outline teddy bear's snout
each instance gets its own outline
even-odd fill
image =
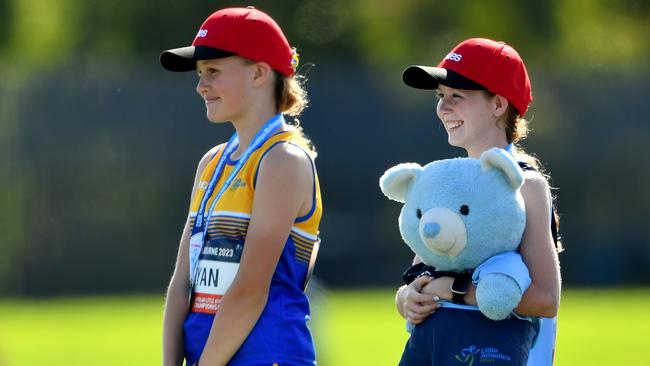
[[[434,207],[423,213],[420,219],[419,232],[422,241],[431,251],[437,255],[448,257],[455,257],[465,248],[467,241],[467,233],[464,221],[460,218],[459,214],[445,207]]]
[[[423,233],[425,237],[429,238],[433,238],[439,234],[441,229],[440,225],[437,223],[433,222],[429,222],[425,224],[423,228]]]

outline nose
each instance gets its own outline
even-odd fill
[[[204,76],[201,75],[197,84],[196,89],[197,93],[202,96],[206,94],[207,92],[207,83],[204,77]]]
[[[434,222],[429,222],[424,225],[423,229],[423,233],[425,237],[429,238],[433,238],[437,236],[440,232],[441,227],[438,223]]]
[[[442,115],[451,112],[450,104],[448,100],[444,97],[438,100],[437,107],[437,111],[438,115]]]

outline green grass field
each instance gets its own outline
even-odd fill
[[[160,365],[159,345],[161,328],[162,298],[158,296],[99,297],[44,300],[0,300],[0,366],[65,365]],[[649,363],[645,352],[650,346],[650,289],[632,290],[564,290],[559,322],[556,365],[645,365]],[[312,326],[316,338],[321,365],[396,365],[407,337],[403,322],[393,309],[393,290],[364,290],[360,291],[330,291],[314,305]]]

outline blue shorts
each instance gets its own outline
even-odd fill
[[[256,362],[254,363],[247,363],[246,366],[304,366],[307,365],[303,363],[285,362],[278,363],[276,362]],[[193,364],[190,364],[186,361],[184,365],[187,366],[193,366]],[[314,366],[316,365],[315,361],[314,363],[308,365],[310,366]]]
[[[476,365],[488,363],[492,366],[497,365],[520,366],[526,365],[530,348],[537,332],[531,322],[513,317],[500,321],[490,320],[478,311],[443,307],[439,309],[422,323],[414,327],[410,337],[406,344],[399,366],[426,366],[430,365],[443,366]]]

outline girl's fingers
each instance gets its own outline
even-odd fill
[[[439,297],[426,294],[412,292],[407,295],[407,300],[409,304],[414,303],[427,304],[431,304],[435,303],[440,300]]]
[[[418,292],[421,292],[421,289],[432,280],[432,277],[428,276],[421,276],[417,278],[408,286],[412,286],[413,289]]]
[[[422,323],[425,319],[436,311],[441,305],[437,304],[429,307],[422,307],[418,310],[414,311],[415,310],[407,311],[407,320],[415,325]]]
[[[426,316],[427,316],[433,312],[438,308],[438,304],[436,303],[431,303],[433,304],[423,305],[417,304],[410,308],[411,312],[412,312],[419,315]]]

